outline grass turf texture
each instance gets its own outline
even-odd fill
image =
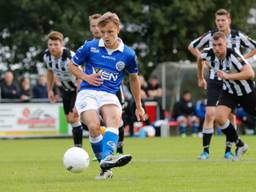
[[[131,163],[124,167],[114,169],[114,179],[103,181],[98,181],[93,178],[99,173],[98,162],[92,162],[87,170],[79,174],[70,173],[63,168],[62,158],[65,150],[72,146],[72,139],[20,140],[0,140],[0,192],[72,192],[80,191],[99,192],[154,191],[158,192],[162,191],[181,192],[221,192],[225,191],[234,192],[254,192],[256,187],[256,137],[252,136],[242,137],[249,145],[249,151],[240,162],[232,162],[223,158],[224,150],[224,136],[213,137],[210,160],[204,161],[200,161],[196,159],[201,151],[201,139],[189,137],[187,138],[171,137],[162,139],[158,138],[138,139],[131,138],[125,140],[125,152],[133,154],[133,159]],[[84,139],[84,147],[89,153],[90,157],[93,157],[89,144],[87,139]]]

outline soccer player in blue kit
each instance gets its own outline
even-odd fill
[[[101,39],[93,39],[95,40],[85,42],[84,45],[79,48],[69,63],[69,69],[76,77],[82,79],[81,87],[76,100],[76,107],[82,121],[88,126],[89,132],[89,140],[95,155],[100,163],[101,170],[100,175],[95,178],[98,179],[106,179],[112,177],[112,168],[124,166],[132,159],[132,155],[113,155],[118,141],[118,129],[121,123],[121,115],[122,111],[120,103],[117,98],[116,93],[119,89],[126,71],[129,73],[129,79],[130,85],[136,104],[136,116],[139,122],[145,120],[145,112],[142,106],[140,91],[140,85],[138,73],[138,66],[135,52],[130,48],[124,44],[118,36],[120,29],[120,22],[118,17],[115,13],[107,12],[100,17],[98,23],[102,35]],[[100,116],[102,117],[107,128],[103,137],[100,133]],[[76,66],[80,65],[85,66],[85,71],[83,72]]]

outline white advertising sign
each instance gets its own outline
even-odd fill
[[[0,103],[0,132],[15,132],[24,131],[28,132],[41,131],[39,132],[46,131],[57,131],[59,126],[59,104],[41,103]]]

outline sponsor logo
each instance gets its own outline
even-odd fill
[[[117,81],[119,74],[120,73],[115,73],[103,70],[104,69],[97,68],[93,68],[93,73],[99,73],[101,74],[101,78],[104,80],[115,81]]]
[[[90,50],[90,52],[97,53],[99,53],[99,50],[95,47],[91,47]]]
[[[109,59],[115,61],[117,59],[111,56],[102,55],[102,58],[107,59]]]

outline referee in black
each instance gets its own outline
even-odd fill
[[[250,64],[243,57],[237,49],[227,48],[227,42],[225,34],[221,32],[216,32],[213,36],[213,48],[207,50],[207,54],[211,56],[212,59],[219,60],[221,64],[222,70],[217,70],[217,76],[223,79],[223,84],[222,91],[219,98],[218,105],[216,111],[216,120],[217,122],[228,139],[236,144],[236,153],[233,160],[239,160],[242,155],[247,151],[248,145],[239,138],[236,130],[229,120],[228,118],[232,111],[238,104],[243,107],[246,112],[252,115],[256,115],[256,98],[255,83],[253,79],[255,74]]]

